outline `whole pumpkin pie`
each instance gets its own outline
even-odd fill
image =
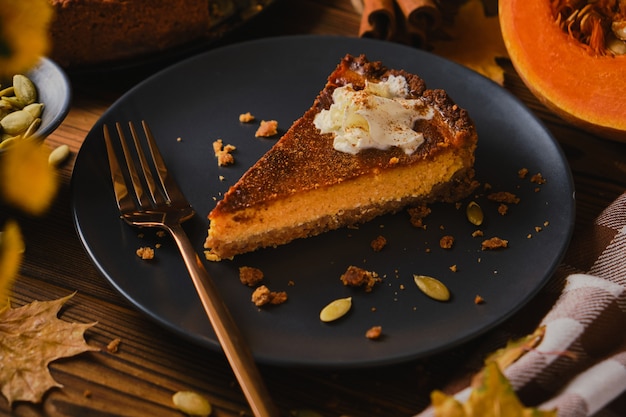
[[[205,245],[207,260],[220,260],[261,248],[285,244],[295,239],[309,237],[334,229],[365,222],[383,214],[399,211],[407,206],[435,202],[454,202],[467,196],[475,186],[473,165],[477,136],[473,122],[466,111],[455,104],[445,91],[427,89],[425,83],[418,75],[386,67],[380,62],[370,61],[364,56],[347,55],[343,58],[310,108],[297,120],[277,143],[231,187],[209,215],[210,225]]]

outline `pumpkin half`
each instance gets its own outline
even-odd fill
[[[626,6],[624,1],[612,0],[578,1],[570,0],[500,0],[498,5],[500,22],[503,38],[512,63],[524,83],[541,102],[564,119],[592,133],[614,140],[626,141],[626,41]]]

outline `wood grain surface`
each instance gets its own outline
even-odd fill
[[[224,356],[195,345],[161,327],[131,306],[98,272],[82,248],[73,225],[70,204],[70,181],[74,159],[88,131],[113,101],[133,85],[169,63],[161,63],[105,73],[79,73],[71,75],[74,92],[72,108],[66,120],[46,141],[52,146],[68,144],[74,156],[61,169],[62,187],[51,209],[43,218],[20,218],[27,245],[25,259],[14,290],[13,305],[18,306],[37,300],[51,300],[77,292],[60,313],[63,320],[85,323],[98,322],[85,334],[88,344],[101,350],[53,362],[50,366],[52,375],[64,388],[50,390],[41,404],[15,403],[11,409],[4,398],[0,398],[0,416],[182,416],[171,403],[171,395],[178,390],[194,390],[206,396],[214,407],[213,416],[249,416],[249,411]],[[454,350],[431,358],[382,368],[349,370],[317,369],[289,369],[267,366],[260,366],[273,397],[287,416],[291,410],[313,409],[327,416],[364,416],[397,417],[414,415],[428,404],[430,390],[448,385],[453,377],[471,371],[467,359],[481,348],[480,341],[473,341]],[[577,228],[584,228],[605,207],[626,190],[626,143],[611,142],[588,134],[564,122],[539,103],[522,83],[509,62],[501,62],[506,69],[506,88],[519,98],[544,121],[564,149],[574,176],[577,199]],[[357,36],[360,19],[349,0],[289,0],[279,2],[260,17],[220,42],[225,44],[258,37],[306,33]],[[118,337],[121,342],[117,353],[107,352],[106,345]]]

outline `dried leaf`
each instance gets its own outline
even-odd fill
[[[495,361],[489,361],[473,384],[472,390],[466,403],[462,404],[453,397],[438,391],[432,392],[431,397],[436,417],[499,417],[503,416],[534,417],[557,417],[557,411],[543,411],[532,408],[527,408],[521,403],[509,382],[503,374]]]
[[[33,215],[40,215],[48,208],[58,188],[58,180],[56,170],[48,162],[50,151],[39,139],[17,139],[15,143],[5,149],[0,166],[0,194],[8,204]]]
[[[496,58],[509,57],[502,37],[498,16],[486,17],[483,4],[480,0],[468,0],[459,10],[455,17],[453,26],[448,30],[449,40],[440,40],[433,42],[433,52],[439,55],[456,62],[484,75],[502,86],[504,82],[504,70],[496,63]]]
[[[51,3],[45,0],[0,0],[0,51],[0,76],[5,77],[28,70],[40,60],[41,56],[45,56],[49,51],[51,42],[48,36],[48,29],[54,14]]]
[[[545,326],[539,327],[531,334],[513,341],[509,341],[505,347],[496,351],[487,357],[486,362],[494,361],[498,364],[500,369],[505,369],[510,365],[518,360],[523,355],[537,346],[543,338],[545,331]]]
[[[50,388],[62,386],[52,378],[48,368],[49,363],[60,358],[70,357],[84,352],[98,350],[87,345],[84,339],[84,332],[96,323],[86,324],[71,323],[57,319],[57,314],[66,301],[74,294],[56,300],[43,302],[35,301],[27,305],[13,309],[9,306],[0,312],[0,364],[0,382],[2,394],[6,397],[10,405],[15,401],[40,402],[43,396]]]

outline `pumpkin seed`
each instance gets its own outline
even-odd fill
[[[467,205],[466,211],[466,215],[468,220],[474,225],[479,226],[483,223],[484,217],[482,209],[476,202],[472,201]]]
[[[20,134],[25,131],[33,122],[35,118],[29,113],[23,110],[18,110],[10,113],[0,120],[0,125],[5,133],[12,134]]]
[[[25,105],[33,103],[37,101],[37,91],[35,86],[31,80],[25,76],[20,74],[13,75],[13,84],[15,96]]]
[[[0,91],[0,97],[5,96],[10,96],[14,95],[14,87],[12,86],[8,87],[7,87],[1,90]]]
[[[190,391],[179,391],[172,396],[172,400],[175,406],[181,411],[191,416],[209,416],[212,411],[211,405],[206,398],[196,392]]]
[[[611,37],[606,41],[607,45],[607,49],[608,49],[616,55],[622,55],[626,54],[626,42],[623,40],[618,39],[614,37]]]
[[[70,150],[68,145],[64,144],[57,147],[50,153],[48,161],[50,165],[55,166],[55,167],[60,165],[68,158],[70,154]]]
[[[337,299],[331,302],[321,310],[320,315],[320,320],[324,322],[330,322],[338,319],[344,316],[350,309],[352,304],[351,297]]]
[[[15,96],[2,96],[0,99],[10,106],[14,109],[17,110],[17,109],[21,109],[25,106],[24,105],[21,100],[20,100]]]
[[[31,103],[23,108],[23,110],[29,112],[33,117],[38,118],[40,117],[43,111],[44,104],[40,103]]]
[[[414,275],[414,280],[419,289],[425,294],[431,298],[440,301],[446,301],[450,299],[450,292],[448,288],[440,281],[432,277],[421,275]]]
[[[6,137],[5,139],[3,135],[3,138],[1,142],[0,143],[0,149],[4,149],[9,147],[12,143],[16,141],[19,136],[17,137]]]
[[[33,121],[22,135],[23,138],[26,138],[32,136],[37,130],[40,126],[42,121],[41,118],[35,118]]]

